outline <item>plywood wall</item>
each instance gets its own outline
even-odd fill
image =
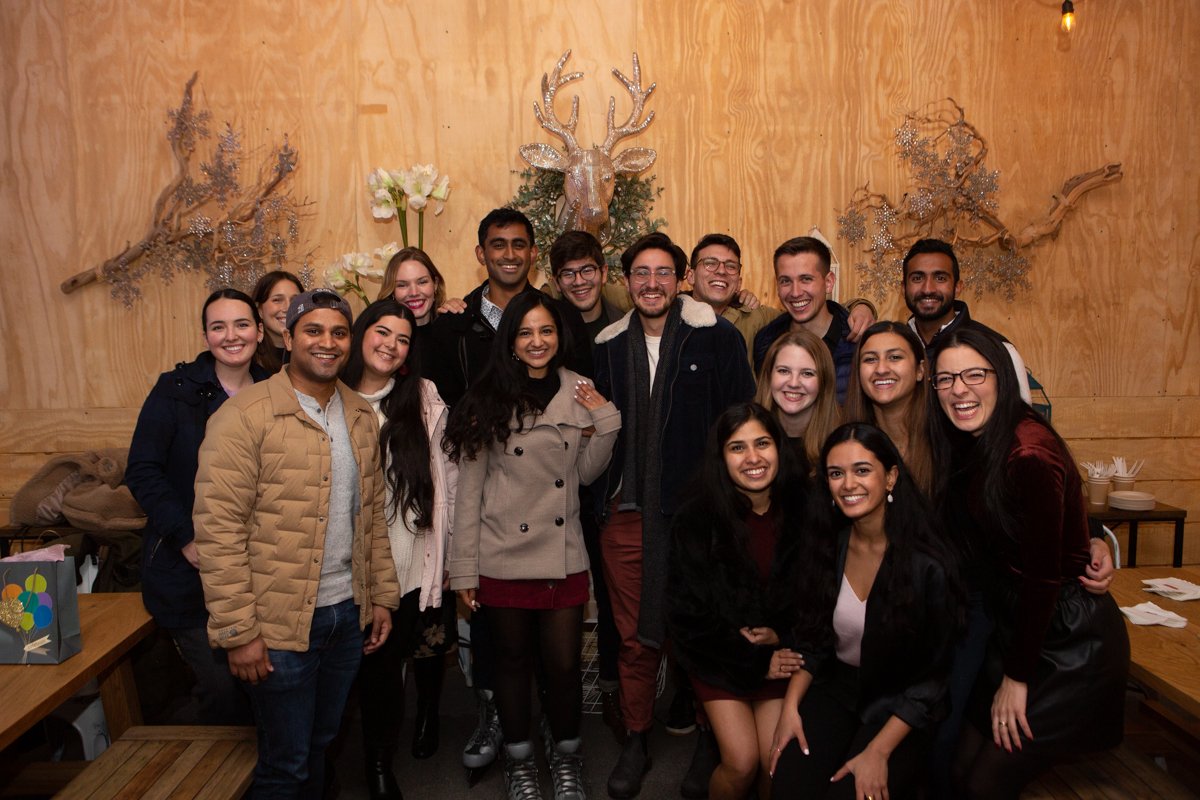
[[[1045,0],[845,0],[810,3],[775,0],[559,0],[444,0],[436,4],[369,0],[247,0],[237,4],[47,0],[0,4],[0,319],[5,336],[0,373],[0,507],[47,453],[126,443],[139,405],[157,373],[199,351],[200,277],[146,283],[144,303],[126,312],[97,285],[64,297],[58,283],[143,235],[151,203],[172,172],[162,124],[191,72],[200,70],[200,95],[215,117],[244,128],[249,146],[267,146],[286,131],[301,157],[294,192],[314,202],[304,230],[321,266],[347,250],[372,248],[397,237],[396,225],[371,219],[362,183],[368,169],[432,162],[452,176],[453,194],[445,212],[428,225],[427,245],[459,294],[483,278],[472,252],[477,219],[514,195],[520,143],[544,140],[530,112],[540,78],[567,46],[581,71],[581,140],[602,139],[607,96],[621,89],[608,73],[640,54],[646,81],[658,81],[656,121],[638,143],[658,149],[657,176],[669,233],[687,246],[710,229],[729,231],[743,243],[750,287],[769,296],[769,258],[775,244],[816,224],[833,236],[837,210],[861,183],[898,195],[906,183],[890,140],[904,112],[953,95],[990,142],[990,165],[1001,170],[1001,215],[1017,227],[1044,212],[1064,178],[1114,160],[1124,163],[1125,180],[1088,196],[1057,238],[1034,251],[1033,290],[1013,301],[970,297],[974,314],[1009,335],[1051,394],[1056,422],[1082,459],[1118,454],[1147,458],[1143,486],[1200,518],[1200,300],[1198,140],[1194,119],[1200,26],[1194,4],[1136,0],[1077,3],[1080,25],[1070,40],[1056,32],[1056,3]],[[1145,535],[1141,560],[1163,560],[1169,552],[1166,533]],[[1200,561],[1200,528],[1190,524],[1187,560]],[[853,295],[857,276],[847,273],[840,291]],[[883,308],[892,317],[904,311],[898,298]]]

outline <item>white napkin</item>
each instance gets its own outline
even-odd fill
[[[1179,615],[1161,608],[1151,602],[1147,602],[1131,607],[1121,607],[1120,609],[1134,625],[1162,625],[1175,628],[1184,628],[1187,624],[1187,620]]]
[[[1155,593],[1175,601],[1184,601],[1200,599],[1200,586],[1185,580],[1177,578],[1144,579],[1145,591]]]

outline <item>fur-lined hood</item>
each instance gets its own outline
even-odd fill
[[[691,297],[681,294],[676,298],[682,305],[681,311],[682,321],[690,327],[695,328],[711,327],[716,325],[717,316],[712,307],[705,303],[695,300]],[[614,339],[627,330],[630,317],[636,312],[636,308],[626,313],[622,318],[606,327],[598,334],[595,341],[597,345],[605,343]]]

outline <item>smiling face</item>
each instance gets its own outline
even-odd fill
[[[393,295],[394,299],[412,311],[418,325],[423,325],[429,321],[434,310],[434,300],[438,285],[425,265],[415,260],[406,260],[397,266]]]
[[[209,304],[204,312],[205,322],[204,336],[207,347],[218,363],[233,369],[248,367],[264,334],[261,326],[255,323],[251,309],[245,301],[229,298],[220,298]]]
[[[605,277],[605,270],[590,257],[567,260],[554,279],[564,298],[583,314],[586,315],[595,308],[601,297],[601,290]],[[585,278],[584,272],[592,273]]]
[[[338,310],[327,308],[317,308],[306,313],[297,320],[291,333],[285,331],[284,342],[290,354],[287,370],[294,385],[306,394],[316,396],[320,391],[336,382],[338,374],[348,357],[351,333],[349,322]]]
[[[737,490],[751,500],[752,506],[759,508],[762,502],[768,498],[770,489],[778,473],[779,460],[777,444],[760,421],[751,418],[735,430],[724,444],[723,449],[725,464],[730,478]]]
[[[637,311],[643,318],[652,319],[660,318],[666,315],[678,293],[678,281],[675,270],[675,263],[670,253],[659,249],[647,249],[638,254],[631,264],[628,282],[631,298]]]
[[[272,286],[266,300],[259,306],[259,311],[267,332],[276,346],[282,346],[285,329],[286,312],[293,298],[302,291],[290,279],[281,279]]]
[[[904,285],[904,294],[907,307],[917,320],[945,324],[953,317],[953,305],[957,292],[961,287],[961,282],[956,282],[953,273],[953,264],[949,256],[943,253],[931,252],[913,256],[905,268]]]
[[[913,394],[919,381],[925,378],[924,363],[918,361],[907,341],[899,333],[883,332],[870,337],[860,347],[858,367],[860,384],[867,397],[878,406],[885,407],[894,403],[907,401]]]
[[[387,315],[382,317],[365,332],[362,342],[362,352],[364,373],[385,381],[395,373],[406,361],[411,342],[412,331],[410,323],[406,320],[394,315]]]
[[[725,264],[730,263],[740,263],[740,258],[729,248],[719,243],[702,248],[696,255],[696,264],[688,270],[687,279],[692,285],[693,297],[720,310],[728,306],[741,287],[741,278],[740,271],[731,271]],[[715,259],[719,262],[716,271],[710,271],[705,264],[701,264],[707,259]]]
[[[851,440],[842,442],[832,448],[826,459],[826,476],[829,490],[837,507],[848,518],[855,521],[868,519],[883,514],[887,495],[894,487],[899,475],[898,468],[886,469],[876,456],[859,442]]]
[[[548,309],[543,306],[537,306],[529,311],[518,326],[512,346],[513,355],[525,365],[531,378],[544,378],[548,373],[550,363],[558,351],[558,332],[553,318]]]
[[[938,353],[935,376],[945,373],[960,373],[975,370],[985,370],[982,383],[967,386],[960,375],[954,378],[951,386],[936,392],[942,409],[954,426],[960,430],[979,436],[995,410],[997,399],[997,381],[993,366],[972,347],[962,345],[943,349]]]
[[[832,292],[835,278],[832,272],[826,273],[818,256],[814,252],[779,256],[775,264],[776,283],[779,298],[785,311],[791,316],[794,325],[804,325],[826,314],[826,300]]]
[[[770,376],[771,397],[780,414],[791,417],[797,416],[811,410],[819,395],[820,387],[816,361],[808,351],[798,345],[790,344],[781,347],[777,354]]]
[[[537,256],[537,248],[530,238],[524,225],[516,223],[501,226],[489,225],[483,246],[476,246],[477,260],[486,267],[489,282],[507,290],[516,291],[524,287],[532,264]]]

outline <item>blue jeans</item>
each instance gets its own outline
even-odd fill
[[[258,798],[320,798],[323,784],[325,750],[338,732],[346,702],[362,658],[363,635],[359,625],[358,608],[350,598],[337,604],[315,609],[311,625],[308,650],[303,653],[270,649],[269,656],[273,670],[266,680],[256,685],[246,685],[257,723],[258,755],[250,797]]]

